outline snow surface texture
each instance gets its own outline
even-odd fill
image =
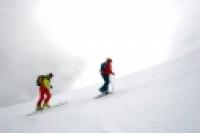
[[[114,93],[108,96],[97,99],[93,99],[98,93],[98,85],[78,90],[69,91],[64,94],[53,97],[51,103],[52,105],[68,99],[68,104],[39,113],[32,116],[25,116],[34,110],[35,101],[14,106],[0,109],[0,129],[1,133],[200,133],[200,102],[199,104],[200,97],[200,91],[199,87],[200,79],[200,63],[198,58],[200,57],[200,48],[191,53],[180,58],[160,65],[156,67],[140,72],[127,76],[121,79],[116,79],[115,84]]]

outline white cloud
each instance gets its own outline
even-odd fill
[[[38,75],[53,72],[55,76],[53,82],[54,80],[54,92],[58,92],[69,89],[73,83],[76,78],[84,67],[84,63],[80,58],[73,56],[68,55],[67,53],[62,51],[62,49],[55,44],[48,40],[43,34],[44,34],[40,28],[37,24],[34,17],[32,13],[32,7],[34,4],[34,2],[28,1],[16,1],[16,3],[12,3],[11,1],[4,1],[3,7],[7,9],[4,15],[1,15],[0,30],[1,28],[0,35],[0,72],[0,86],[1,90],[0,97],[0,106],[7,106],[19,102],[28,100],[37,96],[38,91],[38,87],[36,85],[36,79]]]
[[[123,1],[109,0],[95,1],[89,0],[83,1],[79,0],[71,1],[60,0],[56,1],[52,0],[41,0],[35,7],[35,15],[38,22],[52,41],[57,43],[58,46],[61,47],[70,53],[82,57],[86,62],[85,76],[87,74],[81,84],[88,78],[87,84],[92,82],[88,77],[96,77],[93,82],[98,82],[98,71],[99,65],[106,57],[112,57],[114,61],[114,66],[119,76],[135,71],[143,69],[167,60],[170,52],[175,23],[175,17],[173,1],[157,0],[150,1],[148,0],[140,0],[142,1],[130,0]]]

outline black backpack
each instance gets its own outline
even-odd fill
[[[106,62],[102,63],[100,68],[100,72],[103,73],[106,67],[106,63],[104,63]]]
[[[44,80],[44,75],[40,75],[37,77],[36,84],[37,86],[41,86],[42,84],[43,78]]]

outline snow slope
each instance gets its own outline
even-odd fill
[[[26,116],[26,114],[32,112],[34,109],[33,105],[35,101],[14,106],[0,109],[0,132],[3,133],[200,133],[200,114],[199,116],[200,109],[200,91],[199,87],[200,81],[200,64],[199,60],[200,54],[200,49],[196,49],[196,50],[178,59],[162,64],[150,69],[129,75],[120,79],[115,79],[115,93],[106,97],[103,97],[99,99],[93,99],[98,94],[97,90],[100,85],[96,85],[82,89],[69,91],[64,94],[54,97],[51,104],[55,104],[68,99],[68,104],[42,112],[32,116]]]

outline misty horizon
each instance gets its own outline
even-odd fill
[[[82,86],[95,83],[101,81],[98,71],[100,63],[108,56],[113,58],[113,68],[119,76],[125,75],[129,73],[144,69],[166,61],[172,58],[180,56],[185,54],[199,46],[199,3],[197,0],[187,1],[169,1],[164,4],[160,1],[153,0],[153,4],[148,1],[149,6],[144,7],[142,2],[135,2],[128,1],[123,3],[117,2],[112,6],[113,1],[108,1],[107,5],[103,3],[92,3],[91,1],[81,2],[84,6],[75,4],[77,1],[65,4],[59,1],[55,5],[56,10],[53,9],[54,1],[49,1],[48,10],[50,13],[38,10],[43,8],[42,2],[48,1],[17,0],[13,1],[9,0],[0,0],[0,29],[0,57],[1,61],[0,70],[0,107],[11,105],[21,102],[30,100],[38,96],[37,87],[35,81],[38,75],[53,72],[55,76],[53,80],[55,88],[53,91],[56,93],[71,89],[75,85]],[[152,19],[147,17],[153,13]],[[63,9],[56,13],[56,11],[60,8]],[[120,6],[124,10],[118,10]],[[77,8],[77,13],[73,10]],[[137,7],[136,3],[142,8]],[[155,9],[159,9],[163,12],[161,12]],[[154,5],[154,9],[150,6]],[[105,10],[101,10],[103,6]],[[134,6],[133,11],[131,6]],[[39,18],[36,17],[39,13]],[[55,18],[55,23],[52,22]],[[166,22],[167,19],[171,19]],[[158,5],[155,4],[157,1]]]

